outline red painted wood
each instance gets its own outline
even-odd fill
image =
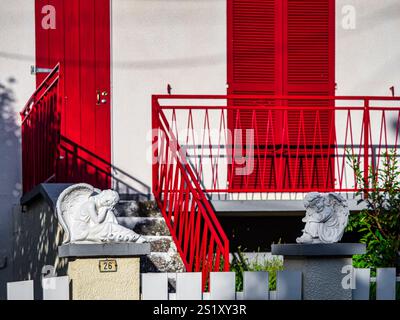
[[[95,146],[96,122],[96,86],[95,81],[96,77],[95,68],[95,33],[94,29],[95,23],[94,0],[79,1],[79,9],[80,15],[79,19],[80,31],[80,75],[81,79],[80,84],[81,121],[81,145],[91,151],[96,153]],[[82,171],[88,170],[90,176],[95,174],[92,167],[86,169],[83,162],[79,162],[79,166]],[[88,161],[92,163],[97,160],[89,156]]]
[[[68,18],[68,31],[65,32],[65,54],[64,67],[65,89],[65,94],[68,98],[64,100],[65,110],[69,111],[64,113],[63,118],[68,125],[65,128],[65,135],[78,144],[81,144],[81,125],[80,116],[76,116],[81,114],[80,91],[80,85],[81,81],[80,72],[80,40],[79,36],[80,28],[79,19],[80,15],[79,6],[79,1],[67,1],[64,8],[65,14]]]
[[[79,148],[90,151],[83,153],[84,159],[77,159],[77,153],[70,159],[64,159],[75,165],[64,164],[70,172],[64,173],[64,179],[71,179],[88,182],[101,187],[110,187],[109,177],[111,157],[111,140],[110,105],[111,98],[110,83],[110,0],[36,0],[35,6],[36,14],[36,62],[38,67],[51,68],[59,61],[63,70],[64,84],[64,107],[62,113],[62,123],[61,134]],[[42,7],[48,4],[53,5],[56,9],[56,30],[42,30],[41,23],[43,16]],[[107,103],[100,105],[96,105],[96,90],[108,92]],[[38,85],[44,78],[46,74],[37,74]]]
[[[334,95],[335,8],[333,0],[256,0],[251,2],[244,0],[228,0],[228,51],[228,94],[265,95],[329,96]],[[334,124],[333,115],[327,112],[306,112],[302,114],[306,128],[301,137],[305,144],[313,140],[309,149],[305,148],[301,153],[294,156],[294,146],[298,144],[299,130],[299,112],[291,111],[283,119],[283,112],[273,110],[272,123],[266,123],[272,118],[264,111],[252,111],[250,106],[260,104],[271,106],[284,104],[286,101],[274,100],[234,100],[229,103],[237,106],[247,104],[250,111],[239,111],[239,117],[232,111],[228,111],[228,125],[230,129],[255,129],[255,120],[257,129],[254,144],[254,169],[250,175],[235,175],[235,160],[229,170],[229,174],[233,175],[230,188],[259,188],[261,181],[272,186],[276,183],[282,188],[292,188],[304,185],[314,175],[328,175],[330,162],[323,159],[314,164],[298,159],[306,159],[313,145],[326,148],[334,142],[334,134],[330,135],[329,125]],[[290,101],[290,106],[309,105],[329,105],[328,101],[303,101]],[[316,140],[313,134],[317,116],[321,128],[325,129]],[[286,161],[278,167],[274,162],[276,153],[280,157],[287,157]],[[271,149],[270,155],[265,151]],[[325,154],[329,155],[329,149]]]
[[[334,0],[287,0],[283,11],[284,41],[283,51],[284,55],[283,70],[284,95],[293,96],[334,96],[335,77],[335,53],[334,49],[335,37],[335,9]],[[334,134],[330,134],[334,128],[333,113],[321,110],[320,112],[303,112],[304,130],[299,130],[300,118],[300,111],[290,112],[288,116],[288,130],[286,145],[296,145],[300,139],[301,145],[308,146],[308,150],[301,150],[297,157],[292,149],[288,161],[282,186],[287,187],[294,185],[301,188],[309,186],[317,188],[328,177],[331,186],[333,182],[333,157],[329,156],[334,152],[329,146],[334,144]],[[294,107],[307,106],[331,106],[331,101],[306,101],[291,101],[289,105]],[[315,158],[313,162],[306,158],[318,150],[323,150],[330,160],[323,157]]]
[[[228,94],[265,95],[282,95],[282,56],[281,52],[282,36],[282,25],[281,21],[282,11],[281,1],[275,0],[256,0],[251,2],[244,0],[228,0]],[[254,145],[254,171],[246,175],[236,175],[236,169],[242,167],[233,160],[233,167],[229,166],[229,174],[234,176],[231,180],[231,188],[248,184],[255,186],[259,183],[259,159],[263,153],[266,140],[271,138],[265,130],[259,130]],[[243,129],[242,142],[246,142],[245,129],[254,129],[253,116],[257,118],[258,127],[263,128],[262,123],[266,128],[268,116],[264,111],[256,111],[254,115],[250,107],[248,111],[241,111],[237,115],[235,111],[228,112],[228,123],[231,130]],[[247,99],[230,101],[234,105],[246,105],[251,106],[261,102]],[[275,178],[272,174],[270,178],[271,183]],[[240,152],[235,148],[231,153]],[[279,137],[278,131],[273,136]],[[232,141],[232,145],[236,145],[236,141]],[[268,165],[272,167],[271,161]]]
[[[95,82],[96,86],[96,90],[107,93],[107,96],[103,97],[107,102],[96,107],[96,126],[95,130],[96,134],[95,139],[95,148],[99,154],[102,154],[111,163],[111,139],[110,114],[111,104],[110,69],[110,58],[111,54],[109,45],[111,36],[110,29],[110,0],[96,0],[95,3],[95,59],[97,62]],[[109,172],[111,168],[104,168]]]

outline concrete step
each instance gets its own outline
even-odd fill
[[[141,260],[141,272],[166,272],[171,273],[180,272],[184,272],[185,270],[184,266],[180,257],[178,253],[159,252],[155,253],[152,253]]]
[[[121,200],[115,207],[118,217],[157,217],[162,218],[162,215],[154,201],[145,201],[139,202],[131,200]]]
[[[159,252],[165,252],[172,251],[170,250],[176,251],[176,249],[175,245],[171,236],[143,236],[150,244],[152,253]]]
[[[166,224],[164,219],[159,217],[136,217],[130,216],[132,217],[117,217],[118,222],[123,226],[132,230],[139,234],[143,235],[164,236],[170,236],[169,230]]]
[[[163,217],[154,201],[145,201],[139,202],[131,200],[121,200],[116,207],[116,211],[118,222],[122,225],[132,230],[141,235],[150,243],[151,249],[151,254],[141,259],[141,272],[167,272],[169,273],[184,272],[185,268],[171,236],[167,226]],[[170,286],[174,287],[174,282],[170,281]]]

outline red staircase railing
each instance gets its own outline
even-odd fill
[[[349,156],[356,157],[368,181],[368,166],[376,170],[382,165],[385,155],[391,151],[398,152],[400,131],[400,97],[346,97],[284,96],[232,95],[165,95],[153,97],[153,107],[173,133],[191,177],[193,176],[202,192],[211,196],[242,194],[260,195],[262,193],[303,193],[313,191],[328,192],[355,193],[362,188],[357,184]],[[170,186],[161,183],[161,172],[153,168],[153,189],[167,193]],[[153,128],[161,127],[155,122]],[[170,164],[168,159],[161,159]]]
[[[47,182],[62,183],[75,183],[86,182],[103,189],[108,188],[113,184],[113,188],[117,190],[124,196],[133,196],[148,199],[150,195],[150,187],[110,163],[91,151],[65,136],[65,131],[61,126],[63,110],[63,87],[61,66],[57,65],[34,92],[21,112],[22,124],[21,123],[23,191],[25,193],[33,189],[36,185]]]
[[[185,153],[178,143],[177,138],[158,103],[158,99],[154,97],[152,109],[153,141],[153,193],[176,245],[187,271],[201,271],[203,275],[203,285],[206,285],[208,277],[210,271],[227,271],[229,267],[229,242],[217,219],[214,211],[203,191],[196,176],[191,167],[187,162]]]
[[[23,182],[23,191],[26,192],[32,189],[37,184],[54,180],[56,173],[56,169],[58,157],[58,148],[60,137],[60,120],[62,104],[60,69],[60,65],[57,65],[36,90],[20,113],[22,120],[21,128],[22,132],[22,160]]]

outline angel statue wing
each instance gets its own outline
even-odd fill
[[[334,243],[340,241],[344,233],[344,231],[348,223],[349,209],[346,201],[341,195],[334,193],[329,193],[327,196],[329,200],[330,205],[333,210],[333,216],[326,221],[322,226],[319,236],[322,241],[328,243]]]
[[[63,244],[70,242],[71,238],[71,231],[70,229],[72,217],[71,218],[72,213],[77,211],[84,202],[88,201],[89,197],[100,192],[101,191],[88,184],[84,183],[80,183],[71,186],[67,188],[62,192],[58,198],[56,205],[57,214],[58,220],[64,230],[64,239]]]

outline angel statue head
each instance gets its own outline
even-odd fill
[[[324,208],[326,203],[326,199],[320,193],[316,192],[311,192],[306,195],[303,201],[304,207],[307,209],[305,210],[312,208],[316,210],[318,212],[322,211]]]
[[[113,208],[119,201],[119,195],[116,191],[112,190],[103,190],[98,194],[94,196],[96,201],[96,204],[100,207],[104,207]]]

